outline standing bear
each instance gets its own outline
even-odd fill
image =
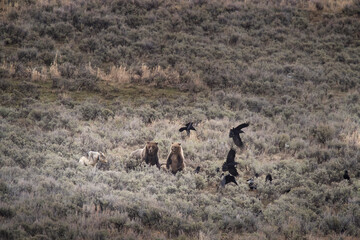
[[[160,165],[158,155],[158,144],[157,142],[149,141],[149,143],[148,141],[143,149],[138,149],[132,152],[130,156],[130,157],[138,159],[141,159],[143,162],[144,160],[146,164],[150,164],[151,166],[156,165],[160,170]]]
[[[185,165],[184,161],[185,161],[183,153],[183,150],[181,146],[181,143],[172,143],[170,152],[167,159],[166,168],[171,170],[172,173],[175,174],[179,171],[181,171],[185,169]]]

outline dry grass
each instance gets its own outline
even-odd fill
[[[354,1],[352,0],[313,0],[308,2],[309,7],[308,8],[313,11],[317,11],[321,10],[327,12],[340,12],[346,7],[350,7],[353,5]]]
[[[340,10],[345,2],[322,1],[317,4],[313,1],[171,1],[167,0],[101,1],[27,1],[26,10],[19,7],[3,14],[4,20],[0,25],[0,76],[0,239],[203,239],[283,239],[360,238],[360,216],[358,191],[360,187],[359,130],[359,64],[357,10],[329,13]],[[182,142],[187,169],[175,175],[144,164],[129,157],[130,153],[152,140],[158,141],[160,162],[165,163],[172,142]],[[235,147],[229,136],[230,129],[247,120],[252,124],[241,135],[246,147],[237,150],[238,172],[238,186],[230,184],[223,189],[218,189],[222,173],[215,170],[221,167],[231,147]],[[78,165],[78,160],[90,150],[105,152],[110,165],[93,169]],[[197,130],[188,137],[178,131],[183,124],[192,120]],[[251,192],[246,180],[255,177],[258,188]],[[349,170],[351,182],[343,179],[344,169]],[[265,175],[272,173],[273,183],[265,183]],[[193,173],[196,166],[201,166],[200,174]]]

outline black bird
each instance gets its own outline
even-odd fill
[[[291,190],[291,188],[289,188],[285,190],[284,189],[283,193],[289,193]]]
[[[230,130],[229,137],[232,138],[236,146],[241,147],[243,147],[243,143],[240,137],[240,133],[245,133],[241,129],[249,126],[249,122],[247,122],[242,124],[241,124],[235,128],[233,128]]]
[[[216,169],[217,174],[218,173],[220,172],[220,168],[218,166]]]
[[[236,168],[237,162],[235,162],[235,157],[236,153],[234,149],[230,149],[230,151],[228,153],[227,158],[225,162],[222,167],[222,171],[227,172],[225,171],[229,171],[230,174],[234,176],[238,176],[239,175]]]
[[[224,177],[221,181],[220,184],[222,187],[225,187],[225,185],[232,182],[236,184],[237,185],[238,185],[236,181],[234,176],[232,176],[229,174],[225,176]]]
[[[193,127],[193,123],[191,122],[188,123],[184,125],[186,126],[181,128],[180,127],[179,131],[182,132],[185,130],[186,130],[188,137],[190,134],[190,130],[192,130],[196,131],[197,130]]]
[[[266,177],[265,182],[269,181],[271,184],[272,180],[272,175],[271,174],[267,174]]]
[[[197,167],[194,172],[197,173],[201,172],[200,171],[200,166],[197,166]]]
[[[345,170],[343,177],[345,179],[349,181],[350,181],[350,177],[347,170]]]
[[[250,189],[251,190],[257,189],[257,185],[255,183],[253,178],[249,179],[248,178],[247,182]]]

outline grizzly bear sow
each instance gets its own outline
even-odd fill
[[[152,165],[156,165],[160,170],[160,165],[158,155],[158,144],[159,143],[150,141],[149,143],[148,141],[143,149],[138,149],[131,153],[131,157],[138,159],[140,159],[146,163]]]
[[[170,152],[167,159],[166,168],[171,170],[172,173],[175,174],[179,171],[181,171],[185,169],[185,166],[183,152],[181,145],[181,143],[173,143],[171,147]]]

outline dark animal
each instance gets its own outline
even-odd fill
[[[251,179],[248,179],[247,182],[250,189],[251,190],[257,189],[257,186],[254,181],[252,177]]]
[[[196,131],[197,130],[193,127],[193,123],[191,122],[190,122],[186,124],[185,127],[180,128],[179,131],[182,132],[185,130],[186,130],[188,136],[190,135],[190,131],[192,130]]]
[[[107,172],[110,168],[110,164],[108,160],[106,163],[99,161],[101,162],[98,162],[95,166],[97,169],[102,170],[107,170]]]
[[[136,159],[140,159],[146,163],[147,164],[152,165],[156,165],[160,170],[160,165],[158,155],[158,143],[156,142],[148,141],[143,149],[138,149],[134,151],[130,154],[131,157]]]
[[[197,173],[201,172],[200,171],[200,166],[197,166],[197,167],[194,172]]]
[[[219,173],[220,172],[220,168],[218,168],[220,167],[216,168],[216,172]]]
[[[271,174],[267,174],[266,177],[265,182],[269,181],[271,184],[272,180],[272,175]]]
[[[345,179],[349,181],[350,181],[350,177],[347,170],[345,170],[343,177]]]
[[[225,162],[222,167],[222,171],[227,172],[225,171],[229,171],[230,174],[234,176],[238,176],[239,175],[236,168],[237,162],[235,162],[235,157],[236,153],[235,150],[231,149],[230,150],[228,153],[227,158]]]
[[[242,124],[241,124],[235,128],[233,128],[230,130],[229,137],[232,138],[236,146],[241,147],[239,148],[243,147],[243,143],[240,137],[240,133],[245,133],[241,129],[249,126],[249,122],[247,122]]]
[[[225,185],[232,182],[236,184],[237,185],[238,185],[236,181],[234,176],[232,176],[229,174],[225,176],[224,177],[221,181],[220,184],[222,187],[225,187]]]
[[[185,161],[182,148],[181,145],[181,143],[173,143],[171,146],[170,152],[167,158],[166,167],[168,169],[170,169],[173,174],[175,174],[179,171],[181,171],[185,169]]]

